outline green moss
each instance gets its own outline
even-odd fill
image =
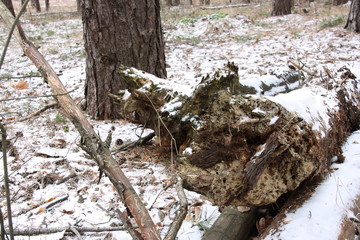
[[[321,28],[319,29],[323,29],[331,27],[337,26],[344,23],[344,18],[341,16],[335,16],[335,18],[331,18],[325,19],[321,22],[319,27]]]

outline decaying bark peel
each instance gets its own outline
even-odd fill
[[[122,75],[130,72],[128,81],[142,79],[143,84],[120,99],[123,105],[122,114],[130,120],[144,124],[153,129],[162,143],[169,143],[170,136],[159,123],[159,116],[170,130],[182,154],[178,158],[178,170],[187,188],[206,195],[218,205],[265,205],[273,203],[283,194],[296,189],[306,178],[323,173],[328,168],[331,158],[341,153],[341,145],[346,136],[359,125],[358,113],[359,93],[358,84],[355,78],[348,69],[342,68],[330,78],[321,80],[314,79],[306,84],[315,86],[300,89],[304,83],[304,76],[300,70],[279,75],[268,83],[265,78],[257,82],[247,82],[239,79],[236,66],[230,64],[203,79],[190,97],[165,88],[162,80],[154,79],[133,69],[121,70]],[[314,96],[314,101],[318,101],[327,111],[324,116],[316,112],[311,112],[312,106],[307,106],[300,102],[293,102],[307,111],[309,116],[301,116],[281,104],[279,100],[283,95],[291,99],[297,98],[295,94],[305,89],[308,96]],[[150,103],[157,102],[155,110]],[[332,107],[331,102],[337,103]]]
[[[19,25],[15,35],[17,40],[26,54],[42,74],[54,93],[58,95],[56,99],[65,112],[70,121],[73,123],[79,132],[82,138],[82,143],[87,153],[91,155],[97,163],[102,171],[109,177],[120,195],[123,196],[124,202],[128,207],[135,219],[141,231],[142,237],[145,239],[160,239],[159,234],[148,212],[118,164],[113,158],[110,151],[96,134],[88,120],[70,96],[66,93],[68,92],[63,85],[53,69],[31,42],[27,40]],[[14,19],[2,2],[0,2],[0,14],[9,27],[13,24]]]

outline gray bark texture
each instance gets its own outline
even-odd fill
[[[293,70],[276,76],[278,80],[269,82],[265,79],[248,83],[239,79],[237,66],[230,63],[223,68],[204,77],[191,96],[185,96],[172,89],[167,89],[165,80],[155,80],[135,69],[122,68],[120,72],[131,87],[116,97],[122,106],[122,115],[130,121],[140,123],[155,130],[157,143],[162,146],[176,146],[179,154],[177,160],[177,169],[184,182],[186,188],[203,194],[210,198],[216,205],[233,206],[245,205],[252,206],[261,206],[273,203],[283,194],[296,189],[303,181],[312,177],[324,175],[328,170],[331,157],[341,155],[341,146],[347,135],[359,126],[359,86],[355,76],[346,68],[339,69],[331,77],[324,79],[316,78],[306,83],[312,87],[303,87],[303,74]],[[312,108],[313,101],[321,104],[326,111],[320,114],[317,109],[303,116],[291,110],[291,106],[300,106],[304,112]],[[290,110],[281,105],[291,100],[296,101],[290,105]],[[303,94],[311,98],[297,101]],[[328,102],[336,102],[336,107],[327,105]],[[287,101],[280,101],[283,97]]]
[[[153,74],[159,77],[166,77],[164,46],[160,17],[160,9],[159,0],[152,0],[148,1],[140,0],[112,0],[108,1],[90,0],[82,0],[82,15],[84,30],[85,49],[87,54],[86,67],[86,72],[87,78],[85,87],[86,105],[86,111],[95,118],[104,119],[120,118],[118,107],[113,104],[108,95],[110,93],[117,93],[118,91],[127,87],[118,71],[120,65],[134,67]]]
[[[358,32],[360,32],[360,0],[352,0],[352,1],[348,17],[345,27],[347,29],[351,31]]]
[[[271,15],[273,16],[277,16],[291,14],[291,6],[292,8],[291,0],[274,0],[273,5],[273,7]]]

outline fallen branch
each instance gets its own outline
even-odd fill
[[[125,144],[122,145],[116,148],[112,149],[112,152],[116,153],[121,151],[125,151],[131,148],[133,148],[137,146],[143,145],[152,139],[155,135],[155,133],[153,132],[144,137],[142,137],[135,141]]]
[[[71,174],[66,177],[65,177],[61,179],[57,180],[55,184],[58,185],[63,183],[69,180],[69,179],[77,177],[77,174],[75,173],[71,173]]]
[[[172,240],[176,239],[177,234],[187,214],[188,210],[188,203],[183,187],[183,181],[182,179],[178,177],[176,182],[175,187],[176,190],[179,198],[180,206],[179,212],[171,224],[166,236],[163,240]]]
[[[243,239],[247,239],[249,234],[253,228],[255,224],[256,220],[256,209],[252,208],[247,212],[241,212],[235,207],[225,207],[221,214],[209,230],[203,235],[202,239],[207,240],[212,240],[225,239],[230,240]]]
[[[81,233],[90,232],[105,232],[118,231],[122,231],[127,230],[122,226],[118,227],[80,227],[82,228],[77,227],[73,227],[53,228],[41,228],[21,229],[14,229],[14,236],[32,236],[46,234],[50,234],[59,232],[64,231],[69,233],[72,232],[72,228],[77,230],[77,231]],[[5,230],[8,231],[8,229]]]
[[[74,125],[80,134],[82,147],[97,163],[101,171],[106,174],[114,185],[118,193],[138,224],[142,235],[144,239],[160,239],[160,236],[152,219],[141,200],[117,163],[113,157],[109,149],[95,132],[92,126],[83,113],[80,108],[67,93],[68,92],[53,69],[38,50],[26,37],[19,23],[15,35],[24,52],[39,70],[40,73],[43,74],[45,80],[53,91],[56,99],[68,118]],[[9,27],[13,24],[14,18],[4,4],[0,1],[0,15]]]
[[[248,4],[233,4],[233,5],[217,6],[201,7],[199,8],[204,9],[218,9],[231,8],[242,7],[246,7],[250,5]]]
[[[17,121],[21,122],[26,121],[34,117],[39,115],[49,109],[58,107],[59,106],[58,103],[53,103],[48,105],[47,105],[43,107],[43,108],[36,112],[31,114],[26,117],[19,120]]]
[[[310,71],[304,68],[304,66],[301,66],[297,63],[291,60],[288,60],[288,63],[290,63],[300,70],[305,72],[312,76],[317,77],[319,77],[317,74]]]

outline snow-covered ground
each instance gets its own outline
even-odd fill
[[[335,73],[341,66],[347,66],[359,79],[360,75],[360,35],[344,30],[341,25],[330,28],[320,29],[321,22],[334,16],[301,15],[297,14],[278,17],[268,17],[258,20],[239,15],[229,16],[219,12],[165,24],[164,35],[167,42],[166,53],[168,67],[169,87],[174,85],[185,92],[191,92],[203,75],[210,73],[228,61],[235,62],[239,67],[240,81],[250,81],[270,77],[272,73],[286,69],[288,60],[303,64],[309,72],[320,74],[326,69]],[[103,177],[98,185],[99,174],[97,165],[76,145],[79,135],[58,109],[51,109],[26,121],[19,120],[53,102],[53,98],[19,99],[0,102],[0,116],[7,128],[9,139],[14,147],[9,156],[9,166],[13,204],[14,224],[16,228],[49,228],[70,226],[79,227],[91,227],[118,226],[122,223],[117,218],[114,210],[122,207],[109,180]],[[354,132],[344,146],[345,163],[332,165],[333,171],[305,204],[294,213],[289,213],[277,231],[266,239],[337,239],[342,219],[351,215],[354,200],[360,193],[360,147],[360,132]],[[78,103],[83,99],[85,74],[85,57],[82,40],[82,24],[79,18],[56,20],[41,16],[25,18],[23,26],[31,40],[38,46],[60,77],[66,87]],[[37,70],[23,54],[14,41],[10,47],[0,74],[0,100],[48,95],[52,92],[40,77],[19,78],[24,75],[37,74]],[[130,151],[115,156],[119,161],[124,160],[123,169],[145,203],[150,206],[171,177],[168,163],[159,162],[157,158],[138,151]],[[204,229],[214,222],[219,213],[217,207],[198,194],[186,191],[190,206],[190,212],[178,234],[178,239],[200,239]],[[150,212],[163,237],[178,207],[176,190],[170,189],[160,194]],[[112,147],[119,138],[125,142],[136,140],[143,131],[141,127],[120,120],[110,121],[91,121],[104,140],[110,128],[114,128]],[[127,233],[117,232],[111,234],[114,239],[131,239]],[[85,234],[83,239],[104,239],[106,234]],[[31,237],[31,239],[61,239],[64,232],[51,236]],[[0,42],[4,43],[8,30],[0,23]],[[47,209],[47,204],[66,196],[67,200]],[[61,184],[55,182],[73,173],[77,176]],[[5,212],[4,190],[1,190],[1,210]],[[65,239],[75,239],[75,237],[66,235]],[[18,237],[15,239],[28,239],[28,237]],[[343,7],[346,13],[349,8]]]

